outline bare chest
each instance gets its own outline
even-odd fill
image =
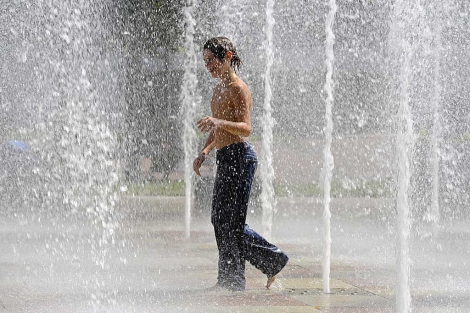
[[[222,92],[220,93],[215,93],[211,102],[211,110],[214,117],[226,120],[233,120],[235,115],[234,108],[233,100],[228,92]]]

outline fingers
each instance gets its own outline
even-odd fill
[[[198,159],[200,158],[196,158],[193,163],[193,169],[195,173],[199,176],[200,176],[200,174],[199,169],[201,165]]]
[[[207,132],[209,127],[208,126],[206,122],[204,121],[206,120],[200,120],[197,122],[197,126],[199,130],[203,132]]]
[[[214,126],[214,124],[210,117],[208,116],[207,116],[197,121],[197,126],[199,130],[203,132],[207,132],[211,131]]]
[[[201,176],[200,172],[200,168],[202,164],[204,161],[204,159],[199,156],[194,160],[193,165],[193,169],[195,173],[199,176]]]
[[[200,165],[193,164],[193,169],[196,174],[196,175],[201,176],[199,169],[200,169]]]

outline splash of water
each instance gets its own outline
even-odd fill
[[[402,0],[395,3],[391,27],[391,47],[397,62],[396,68],[400,71],[396,75],[397,89],[398,111],[396,118],[397,190],[396,202],[397,214],[397,275],[396,298],[397,312],[403,313],[411,311],[410,274],[411,261],[409,252],[410,230],[411,220],[409,194],[411,193],[410,186],[412,157],[414,144],[413,123],[411,107],[411,100],[412,60],[414,53],[414,35],[412,31],[414,25],[422,8],[412,0]]]
[[[247,10],[249,10],[248,6],[250,1],[248,0],[232,0],[228,1],[221,3],[218,14],[219,19],[218,24],[221,30],[221,34],[231,39],[233,42],[238,44],[243,41],[244,37],[246,37],[246,31],[244,26],[246,25],[246,17],[245,17]]]
[[[274,61],[273,40],[273,29],[275,22],[273,15],[275,0],[267,0],[266,9],[266,25],[265,29],[266,41],[266,69],[264,78],[265,96],[263,105],[264,113],[263,120],[261,166],[261,176],[262,184],[261,201],[263,212],[262,218],[263,232],[264,236],[269,240],[272,232],[273,214],[276,205],[275,194],[273,185],[274,177],[274,170],[272,162],[273,159],[272,154],[274,120],[272,116],[272,110],[271,103],[272,97],[271,78],[271,69]]]
[[[192,163],[195,150],[194,146],[196,138],[194,121],[197,104],[197,55],[194,40],[196,21],[194,17],[194,11],[197,5],[197,0],[189,0],[184,10],[184,23],[185,27],[184,34],[184,49],[185,53],[184,72],[181,94],[183,122],[183,146],[185,155],[184,160],[185,201],[185,239],[190,238],[191,210],[192,186]]]
[[[324,201],[323,224],[323,257],[322,261],[323,271],[323,290],[326,294],[330,292],[330,268],[331,246],[331,232],[330,227],[331,213],[330,208],[331,194],[331,185],[332,173],[334,166],[334,159],[331,150],[333,128],[332,109],[334,101],[333,91],[334,93],[333,69],[334,59],[334,48],[335,36],[333,30],[334,23],[337,6],[335,0],[330,0],[329,3],[330,10],[327,16],[326,23],[326,42],[325,46],[326,58],[325,62],[327,67],[326,80],[324,87],[327,94],[326,103],[326,109],[325,116],[326,126],[324,130],[325,138],[325,144],[323,152],[323,183]]]
[[[122,69],[120,51],[110,25],[95,16],[104,16],[109,12],[109,3],[105,0],[96,2],[84,1],[79,3],[55,1],[39,2],[23,7],[20,2],[12,4],[18,19],[12,19],[10,27],[23,30],[16,33],[14,41],[22,41],[27,51],[18,64],[19,71],[14,73],[10,79],[30,86],[14,104],[29,113],[30,122],[23,124],[25,135],[31,145],[31,156],[35,161],[35,168],[29,173],[28,190],[23,193],[28,198],[28,218],[32,223],[50,224],[59,235],[51,235],[44,247],[52,257],[51,267],[62,258],[69,260],[74,259],[68,252],[71,247],[60,244],[59,238],[67,234],[62,225],[69,224],[71,229],[91,228],[91,236],[78,243],[84,245],[87,260],[93,261],[96,275],[91,278],[83,277],[78,286],[87,286],[87,293],[91,296],[90,305],[96,306],[105,301],[112,303],[115,297],[111,292],[105,291],[109,286],[102,278],[109,275],[110,255],[116,248],[115,232],[119,225],[120,215],[115,210],[117,199],[117,185],[119,181],[117,130],[121,129],[122,116],[121,87],[118,69]]]
[[[440,180],[439,178],[440,166],[440,144],[441,130],[440,105],[442,88],[440,83],[441,73],[441,68],[440,63],[441,59],[442,41],[441,37],[442,27],[441,20],[436,21],[434,57],[434,93],[432,101],[433,113],[433,127],[431,137],[431,164],[432,190],[431,209],[429,219],[437,230],[440,220],[439,189]]]
[[[397,261],[398,275],[397,292],[396,296],[397,302],[398,312],[409,312],[411,301],[409,286],[410,266],[409,246],[410,228],[410,207],[408,195],[409,194],[410,180],[411,175],[410,170],[412,144],[412,139],[413,135],[412,130],[412,119],[411,110],[409,104],[409,94],[408,90],[410,82],[410,63],[410,55],[406,54],[406,58],[404,61],[400,76],[401,78],[400,105],[398,113],[398,127],[396,141],[398,171],[397,176],[397,210],[398,214],[397,223]]]

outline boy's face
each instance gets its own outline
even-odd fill
[[[221,77],[224,72],[224,66],[225,68],[227,62],[221,60],[213,54],[211,50],[207,49],[206,48],[203,52],[203,59],[206,67],[209,72],[212,76],[212,77],[217,78]]]

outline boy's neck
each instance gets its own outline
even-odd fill
[[[227,87],[231,84],[236,81],[237,77],[238,77],[233,70],[234,69],[230,69],[229,71],[224,74],[221,78],[222,85],[225,87]]]

